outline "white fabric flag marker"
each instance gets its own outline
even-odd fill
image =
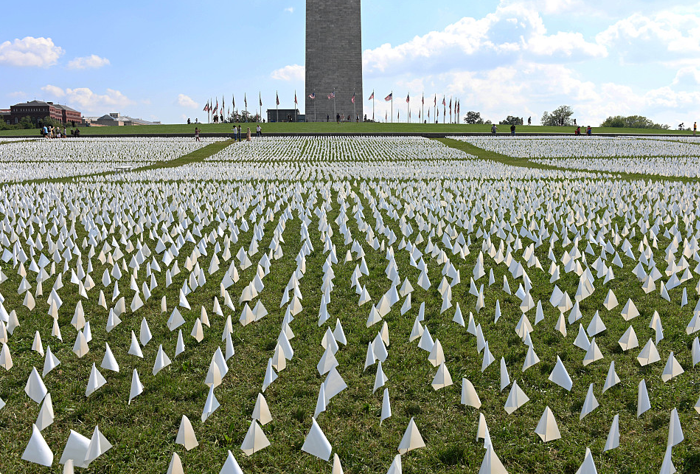
[[[510,378],[508,372],[506,363],[504,358],[502,356],[500,363],[500,392],[510,384]]]
[[[505,468],[493,449],[493,447],[490,443],[488,446],[480,467],[479,474],[508,474],[508,472]]]
[[[87,468],[89,464],[86,460],[90,440],[84,436],[72,430],[71,430],[66,444],[59,462],[59,464],[65,464],[70,460],[72,460],[75,467]]]
[[[402,455],[414,449],[425,447],[424,441],[416,425],[413,416],[409,422],[409,423],[401,441],[398,448],[398,452]]]
[[[651,406],[645,381],[646,380],[642,379],[639,384],[638,391],[638,398],[637,419],[645,412],[651,408]]]
[[[384,373],[382,367],[382,363],[383,362],[379,361],[375,377],[375,381],[373,390],[373,394],[379,388],[381,388],[385,384],[388,379]]]
[[[144,388],[140,380],[136,369],[133,369],[132,379],[128,403],[129,405],[134,398],[142,393]]]
[[[632,326],[630,325],[627,330],[619,340],[618,343],[621,347],[623,351],[626,351],[638,347],[639,343],[635,332]]]
[[[649,339],[647,343],[640,353],[637,358],[638,361],[641,366],[645,366],[660,361],[660,356],[656,347],[652,339]]]
[[[573,382],[568,373],[559,356],[557,356],[557,362],[548,379],[552,382],[560,386],[568,391],[572,389]]]
[[[601,393],[603,393],[621,381],[615,370],[615,363],[613,360],[610,365],[604,386]]]
[[[516,381],[514,381],[512,386],[504,408],[507,413],[511,414],[519,408],[529,401],[529,397],[521,390]]]
[[[144,357],[140,346],[135,334],[132,329],[131,334],[131,343],[130,348],[128,352],[129,355],[133,355],[142,358]]]
[[[244,474],[237,462],[235,458],[230,450],[228,450],[228,455],[226,460],[219,473],[220,474]]]
[[[343,470],[341,464],[340,459],[337,453],[334,453],[333,462],[333,466],[331,474],[343,474]]]
[[[164,351],[161,344],[159,347],[157,355],[152,372],[154,376],[160,371],[164,368],[171,364],[171,360]]]
[[[265,374],[262,389],[263,393],[269,385],[275,381],[278,377],[274,370],[272,366],[272,359],[268,359],[268,363]]]
[[[52,401],[50,393],[47,393],[43,401],[36,423],[37,428],[41,431],[52,424],[54,420],[54,414]]]
[[[180,457],[177,453],[173,452],[173,456],[172,457],[166,474],[184,474],[184,471]]]
[[[47,347],[44,364],[43,368],[42,377],[43,377],[60,364],[59,360],[52,352],[50,346]]]
[[[0,367],[7,369],[5,370],[10,370],[13,366],[12,358],[9,350],[9,346],[5,343],[3,343],[2,351],[1,349],[0,354]]]
[[[76,337],[76,339],[73,347],[73,351],[80,359],[89,352],[89,349],[87,341],[83,331],[79,331]]]
[[[671,412],[669,427],[668,441],[667,446],[671,447],[675,446],[680,443],[684,440],[684,435],[681,426],[677,410],[675,407]]]
[[[452,385],[453,383],[451,376],[444,362],[442,362],[431,384],[434,390],[438,390]]]
[[[258,424],[256,420],[252,420],[250,427],[242,443],[241,448],[245,455],[250,456],[256,452],[269,446],[270,444],[264,433]]]
[[[461,404],[467,405],[479,409],[481,406],[481,402],[479,397],[472,383],[467,379],[463,377],[462,381]]]
[[[52,465],[54,456],[51,450],[36,425],[33,425],[32,431],[32,435],[24,451],[21,459],[30,462],[49,467]]]
[[[676,359],[673,352],[671,352],[668,359],[665,367],[661,377],[664,382],[667,382],[673,378],[683,373],[684,371],[683,369]]]
[[[272,421],[272,417],[267,403],[265,398],[262,393],[259,393],[257,397],[256,403],[252,414],[252,418],[258,420],[262,426]]]
[[[312,418],[312,426],[305,439],[305,441],[301,449],[303,451],[315,456],[325,461],[329,461],[332,450],[332,447],[318,424],[314,418]]]
[[[119,372],[119,366],[112,352],[108,343],[105,343],[105,354],[102,361],[101,366],[102,368],[116,372]]]
[[[91,371],[85,393],[85,396],[88,397],[106,383],[106,379],[102,375],[96,368],[95,362],[93,363]]]
[[[392,462],[388,471],[387,470],[387,474],[402,474],[402,466],[401,455],[397,454]]]
[[[93,434],[87,448],[86,454],[84,459],[85,463],[89,464],[107,451],[112,448],[112,444],[105,438],[99,430],[98,426],[96,426],[93,432]]]
[[[326,384],[322,383],[319,389],[319,393],[317,399],[317,403],[315,408],[314,417],[315,419],[319,415],[326,410],[327,400],[325,392],[325,385]]]
[[[550,408],[547,406],[544,411],[534,432],[539,435],[543,442],[548,442],[561,438],[560,432],[557,425],[554,415]]]
[[[384,420],[392,416],[390,404],[390,401],[388,388],[385,388],[383,394],[383,400],[382,404],[380,422],[380,427]]]
[[[70,459],[65,462],[62,474],[74,474],[74,463],[72,459]]]
[[[616,414],[613,419],[609,433],[605,444],[604,451],[608,451],[619,447],[619,414]]]
[[[27,381],[25,388],[25,392],[35,403],[39,404],[44,398],[48,392],[46,387],[42,379],[39,375],[35,368],[33,367],[32,371]]]
[[[660,474],[673,474],[677,472],[672,462],[672,446],[667,446],[664,457],[660,472]]]
[[[590,383],[588,391],[586,397],[583,404],[580,416],[581,421],[586,415],[590,413],[597,408],[599,404],[593,392],[593,388],[594,384]]]
[[[586,447],[586,453],[583,462],[579,468],[576,472],[576,474],[597,474],[597,471],[590,449]]]
[[[184,414],[181,419],[181,423],[179,429],[175,442],[185,447],[186,450],[189,451],[199,445],[194,430],[190,421]]]
[[[214,394],[214,388],[213,384],[209,389],[208,395],[206,400],[201,417],[202,424],[209,416],[221,406]]]

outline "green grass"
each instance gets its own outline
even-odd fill
[[[384,364],[393,416],[378,426],[383,388],[372,394],[376,365],[363,371],[366,348],[382,325],[364,327],[371,305],[360,306],[349,279],[357,262],[342,263],[347,249],[335,223],[339,210],[337,189],[329,196],[333,207],[328,213],[339,260],[328,310],[332,318],[320,329],[317,324],[324,255],[318,217],[312,211],[308,228],[315,251],[306,258],[306,273],[300,281],[304,309],[292,322],[294,358],[265,393],[274,420],[262,428],[272,445],[248,458],[239,450],[285,312],[279,307],[283,290],[297,266],[295,259],[301,248],[301,220],[295,210],[283,233],[284,257],[274,262],[259,298],[270,313],[260,321],[243,327],[237,322],[242,305],[232,312],[222,304],[225,315],[232,314],[236,354],[229,362],[229,373],[215,393],[222,406],[203,424],[198,420],[208,393],[204,381],[211,357],[221,342],[224,320],[211,312],[213,296],[221,296],[218,284],[230,261],[221,263],[222,269],[188,297],[192,310],[180,309],[187,322],[182,328],[187,351],[173,359],[177,334],[164,326],[187,276],[183,263],[195,246],[187,242],[177,258],[182,271],[166,289],[162,270],[151,298],[133,316],[129,310],[111,333],[105,331],[107,312],[96,304],[103,270],[112,268],[93,259],[92,277],[98,285],[86,300],[79,297],[66,272],[59,319],[64,342],[50,336],[51,324],[45,303],[56,276],[45,282],[35,310],[27,310],[16,290],[21,280],[16,268],[0,263],[9,280],[0,285],[8,311],[15,308],[22,324],[9,339],[15,366],[9,373],[0,368],[0,397],[8,403],[0,412],[0,473],[60,473],[57,463],[71,428],[88,437],[96,424],[114,447],[82,473],[165,472],[173,450],[180,455],[187,473],[218,473],[230,449],[245,473],[330,473],[331,466],[301,451],[322,381],[315,368],[324,350],[319,344],[326,329],[341,319],[349,344],[335,354],[348,389],[333,399],[318,421],[348,473],[383,473],[388,469],[410,418],[414,417],[427,446],[403,456],[404,473],[477,472],[485,451],[475,439],[479,411],[460,404],[461,378],[469,378],[477,388],[497,454],[511,473],[574,473],[582,461],[586,446],[591,448],[599,472],[657,473],[663,459],[670,409],[678,407],[686,440],[673,450],[674,464],[680,473],[696,473],[700,468],[700,417],[692,408],[698,396],[698,373],[691,363],[689,340],[684,331],[698,298],[692,280],[671,291],[673,304],[660,299],[657,292],[646,295],[630,272],[635,263],[623,256],[624,269],[615,268],[616,279],[605,285],[596,279],[596,292],[581,303],[584,328],[598,309],[608,329],[595,339],[606,358],[582,368],[583,351],[571,345],[579,325],[569,326],[566,340],[553,329],[559,313],[547,303],[552,286],[546,272],[526,269],[533,283],[532,298],[542,301],[546,319],[535,327],[533,338],[540,363],[521,373],[526,348],[512,330],[520,317],[517,298],[502,291],[503,275],[507,275],[513,294],[521,280],[514,280],[504,267],[485,256],[486,271],[493,267],[496,283],[489,287],[487,276],[476,283],[485,285],[485,308],[475,313],[476,298],[468,293],[470,276],[483,241],[473,236],[467,260],[449,255],[461,273],[462,283],[453,288],[453,305],[459,303],[466,321],[471,310],[483,328],[496,361],[483,373],[474,337],[452,322],[454,307],[440,314],[441,298],[437,290],[443,267],[426,256],[432,288],[425,292],[415,284],[420,272],[410,266],[407,253],[394,248],[400,275],[413,283],[412,309],[403,317],[398,313],[403,300],[385,317],[390,331],[389,357]],[[56,421],[42,433],[56,455],[52,471],[19,460],[40,408],[21,393],[32,365],[41,370],[44,358],[30,349],[37,329],[62,364],[44,378],[53,398]],[[162,190],[192,218],[194,208],[206,213],[225,183],[180,183],[155,186],[142,201],[124,193],[120,203],[133,213]],[[425,325],[442,344],[454,385],[435,392],[430,385],[436,370],[427,361],[428,354],[407,340],[421,301],[426,303]],[[665,339],[659,344],[662,361],[642,369],[634,359],[642,347],[623,353],[616,342],[631,323],[642,345],[654,334],[647,325],[654,310],[662,315]],[[350,208],[348,225],[354,238],[363,243],[371,277],[361,277],[375,303],[392,285],[384,275],[386,251],[375,251],[365,243]],[[499,357],[505,357],[512,380],[516,379],[531,401],[510,416],[503,409],[509,390],[499,391]],[[88,354],[80,360],[71,351],[76,333],[70,323],[76,303],[81,299],[94,336]],[[101,361],[107,341],[121,366],[119,374],[101,370],[108,383],[87,399],[83,396],[91,365]],[[563,439],[543,444],[533,431],[546,405],[554,411]],[[144,360],[127,355],[131,329],[137,334],[142,317],[148,320],[154,339],[144,348]],[[188,452],[174,443],[182,414],[192,421],[200,446]],[[559,354],[575,383],[570,394],[547,380]],[[671,349],[687,373],[665,384],[659,377]],[[637,382],[646,378],[653,409],[636,419]],[[620,414],[621,448],[601,453],[614,414]],[[199,344],[188,335],[203,305],[212,324]],[[589,384],[593,382],[600,407],[581,421],[578,416]],[[285,199],[273,220],[264,224],[265,233],[255,263],[270,244],[280,214],[290,202]],[[174,362],[156,376],[150,375],[159,343]],[[365,220],[374,229],[376,221],[361,182],[352,186],[364,208]],[[146,390],[128,406],[127,402],[133,368],[137,369]],[[234,302],[255,275],[255,265],[240,273],[240,281],[229,290]],[[613,359],[622,383],[600,395],[608,367]],[[92,185],[65,183],[66,190],[76,189],[100,203],[103,189]],[[627,323],[618,315],[629,296],[643,315]],[[216,143],[180,159],[179,165],[196,161],[226,143]],[[574,295],[579,277],[563,273],[556,285]],[[239,195],[289,183],[240,183]],[[248,248],[253,232],[249,206],[244,214],[252,226],[231,249]],[[609,288],[616,293],[621,305],[609,312],[601,306]],[[126,274],[118,284],[128,306],[134,294]],[[660,263],[670,241],[661,235],[653,257]],[[301,205],[315,197],[314,209],[324,203],[319,194],[302,191]],[[398,222],[379,209],[385,224],[400,236]],[[682,288],[688,289],[689,305],[682,309],[678,305]],[[544,267],[547,263],[547,244],[535,250]],[[87,234],[77,213],[78,245]],[[494,324],[494,310],[497,299],[503,314]],[[167,297],[168,313],[160,313],[160,299]],[[211,254],[198,260],[206,272]],[[505,189],[519,190],[518,183],[504,183]],[[155,249],[146,229],[143,242]],[[562,255],[561,241],[553,247],[558,257]],[[497,159],[470,149],[466,150],[486,159]],[[491,225],[478,216],[476,227]],[[378,199],[379,188],[365,188]],[[631,241],[636,250],[640,240],[640,234]],[[216,222],[204,227],[207,233],[216,227]],[[34,184],[39,199],[45,192]],[[584,191],[591,180],[580,180]],[[111,300],[111,285],[104,294]],[[534,324],[534,310],[527,315]]]
[[[307,133],[320,134],[343,133],[489,133],[491,129],[490,125],[394,123],[320,123],[269,123],[261,124],[263,133]],[[233,124],[170,124],[166,125],[157,125],[122,127],[80,127],[81,136],[136,134],[140,135],[161,134],[194,134],[195,127],[199,127],[203,133],[231,133]],[[683,136],[692,136],[692,132],[684,131],[647,129],[605,128],[594,127],[593,134],[669,134]],[[573,135],[575,127],[517,126],[517,133],[556,133]],[[0,131],[0,136],[34,136],[39,137],[39,129],[11,130]],[[241,123],[242,133],[249,127],[255,133],[255,123]],[[509,126],[499,125],[499,133],[506,134],[509,130]]]

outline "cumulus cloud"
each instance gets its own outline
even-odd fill
[[[102,58],[94,54],[86,57],[79,57],[72,60],[68,63],[67,67],[70,69],[96,69],[110,64],[110,61],[106,58]]]
[[[188,96],[184,94],[179,94],[176,103],[180,106],[189,108],[198,109],[199,108],[199,104],[193,100],[193,99]]]
[[[0,44],[0,64],[6,64],[11,66],[24,67],[49,67],[55,65],[60,57],[64,54],[64,50],[60,47],[55,45],[51,38],[36,38],[28,36],[22,39],[16,39],[12,42],[6,41]]]
[[[696,58],[700,51],[700,16],[690,13],[662,12],[651,16],[647,16],[637,13],[615,23],[597,35],[596,40],[617,53],[622,61],[628,63],[661,62],[667,62],[684,58]]]
[[[608,54],[605,46],[587,41],[581,33],[559,32],[549,35],[539,12],[523,2],[498,6],[496,11],[480,19],[465,17],[441,31],[433,31],[396,46],[387,43],[371,50],[366,50],[363,55],[363,67],[366,74],[399,74],[412,71],[429,72],[438,69],[444,70],[458,67],[473,70],[488,70],[514,63],[522,58],[544,62],[568,62],[603,57]]]
[[[58,98],[66,96],[65,95],[65,93],[62,88],[52,85],[47,85],[41,88],[41,90],[42,90],[53,96]]]
[[[271,75],[272,79],[291,82],[292,81],[304,81],[305,77],[305,67],[300,65],[289,65],[279,69],[273,71]]]
[[[106,108],[113,112],[113,108],[125,107],[135,103],[118,90],[106,89],[105,94],[98,94],[87,88],[69,88],[63,89],[57,86],[47,85],[41,89],[58,98],[63,98],[67,104],[88,112],[99,112],[104,113]]]
[[[294,8],[292,7],[287,7],[289,8],[285,8],[284,11],[289,13],[293,13],[294,12]]]
[[[673,84],[675,86],[695,87],[700,86],[700,69],[696,67],[683,67],[678,70],[674,79]]]

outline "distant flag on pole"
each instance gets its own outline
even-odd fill
[[[298,104],[296,91],[295,92],[294,102],[296,106]]]
[[[261,94],[259,91],[259,106],[262,107],[263,103],[262,104]]]
[[[353,95],[351,99],[351,101],[354,105],[355,101],[355,93],[353,93]]]
[[[207,102],[204,107],[203,110],[203,111],[208,112],[209,110],[209,103]]]
[[[443,98],[442,105],[445,106],[446,106],[446,100],[444,95]]]
[[[388,112],[385,112],[385,122],[388,121]]]
[[[328,96],[329,101],[331,99],[335,99],[335,93],[333,92],[331,92]]]
[[[217,114],[218,108],[219,107],[218,104],[218,100],[217,98],[216,104],[213,110],[213,113],[216,114]]]
[[[437,102],[436,103],[437,97],[436,99],[436,95],[435,93],[434,100],[434,106],[436,106]]]
[[[424,94],[422,94],[421,105],[424,105]]]
[[[280,103],[277,91],[276,93],[276,104],[278,107]]]
[[[314,91],[313,93],[312,93],[308,96],[311,100],[315,100],[316,96]]]
[[[452,98],[449,103],[449,108],[451,114],[452,111]]]
[[[393,92],[391,93],[387,96],[385,97],[385,101],[391,101],[393,98]]]
[[[410,103],[410,94],[407,94],[406,103]]]
[[[247,111],[247,95],[248,94],[244,93],[244,102],[245,108]]]
[[[371,95],[368,100],[373,100],[374,98],[374,90]]]
[[[232,93],[232,105],[234,112],[236,107],[235,104],[235,97]]]

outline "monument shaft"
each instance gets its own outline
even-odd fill
[[[326,121],[327,117],[334,122],[338,113],[354,121],[356,115],[363,120],[362,55],[361,32],[361,0],[306,0],[306,56],[305,79],[305,111],[306,121]],[[350,101],[355,93],[355,103]],[[334,92],[335,99],[328,98]],[[309,98],[314,93],[315,99]]]

